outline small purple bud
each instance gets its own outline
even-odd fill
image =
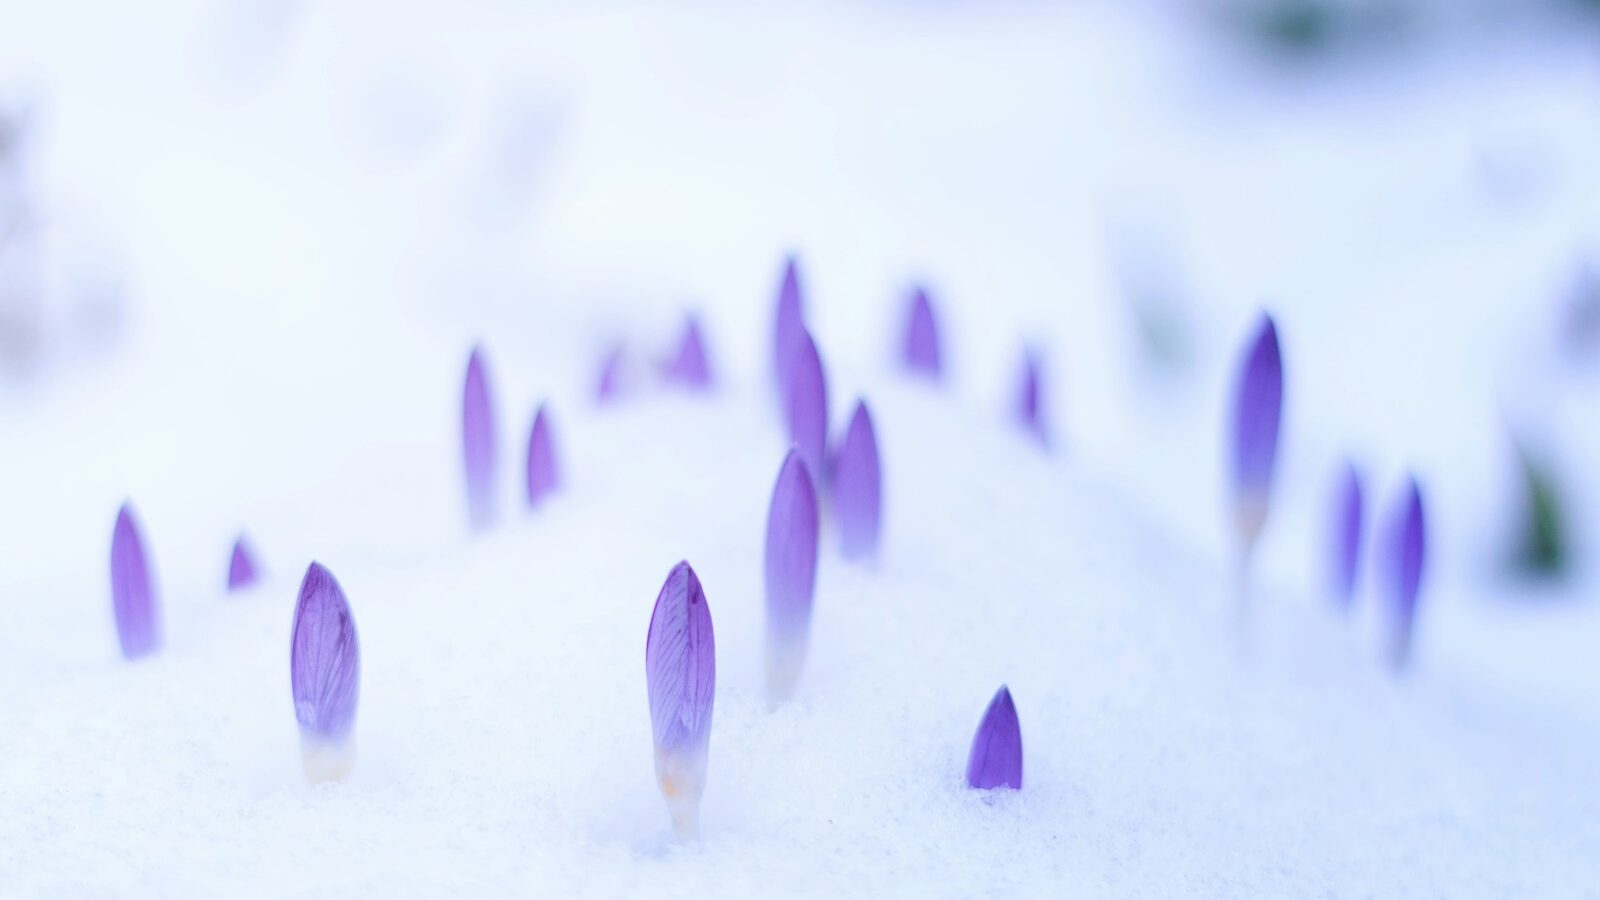
[[[159,606],[140,529],[130,503],[124,503],[117,516],[112,539],[110,567],[113,610],[122,654],[125,659],[134,660],[153,654],[161,648],[162,634]]]
[[[802,296],[797,259],[791,255],[787,260],[778,294],[775,325],[774,348],[774,371],[781,388],[785,382],[791,367],[791,359],[798,350],[801,337],[805,330]]]
[[[1389,662],[1396,671],[1405,668],[1410,658],[1414,621],[1426,556],[1425,523],[1422,497],[1416,480],[1413,476],[1408,481],[1403,498],[1391,526],[1390,541],[1393,613]]]
[[[1017,402],[1016,412],[1019,423],[1032,434],[1041,446],[1049,447],[1048,430],[1041,405],[1041,363],[1036,353],[1031,347],[1024,352],[1023,367]]]
[[[559,469],[554,450],[552,432],[545,404],[541,404],[536,414],[528,444],[526,474],[527,501],[530,507],[536,507],[560,485]]]
[[[309,566],[300,588],[291,635],[291,685],[308,777],[314,782],[342,778],[352,762],[352,734],[360,688],[359,644],[355,624],[344,593],[330,571],[315,561]]]
[[[463,448],[469,521],[475,530],[485,530],[495,518],[496,444],[495,424],[482,347],[478,345],[471,353],[465,379],[463,401]]]
[[[873,420],[864,400],[859,400],[835,460],[833,493],[839,527],[842,554],[848,559],[876,558],[880,537],[880,517],[881,501],[880,462]]]
[[[802,331],[797,351],[791,359],[783,390],[789,440],[799,451],[811,473],[822,473],[826,457],[828,419],[827,390],[822,364],[815,343],[809,334]]]
[[[245,536],[241,534],[237,538],[231,553],[227,585],[230,592],[241,590],[253,586],[259,579],[259,570],[252,552]]]
[[[1236,525],[1244,556],[1252,550],[1266,519],[1277,450],[1282,401],[1282,367],[1275,324],[1269,315],[1263,314],[1254,338],[1244,359],[1237,386],[1233,436],[1233,485]]]
[[[1002,685],[989,704],[975,735],[969,757],[966,779],[970,788],[987,789],[1005,787],[1021,790],[1022,782],[1022,743],[1018,719],[1012,698],[1007,687]]]
[[[1334,597],[1342,608],[1349,609],[1353,601],[1356,584],[1360,551],[1363,516],[1363,495],[1361,474],[1352,462],[1347,461],[1341,474],[1334,499],[1334,514],[1332,522],[1332,582]]]
[[[597,382],[595,396],[597,404],[604,405],[615,401],[620,396],[624,355],[623,347],[619,344],[612,348],[604,358]]]
[[[904,341],[904,365],[914,373],[937,379],[941,376],[943,367],[939,335],[927,291],[922,286],[915,286],[912,293]]]
[[[648,697],[652,723],[657,778],[680,837],[692,837],[697,830],[698,808],[704,789],[715,692],[715,643],[711,616],[700,581],[687,562],[680,562],[671,570],[656,600],[648,631],[645,652]]]
[[[695,389],[705,389],[711,386],[712,378],[698,318],[692,314],[686,317],[684,328],[675,357],[666,366],[663,373],[667,381]]]
[[[779,702],[791,697],[807,651],[815,587],[819,525],[817,496],[806,464],[796,449],[791,449],[784,461],[773,491],[766,533],[765,570],[768,651],[767,690],[770,701]]]

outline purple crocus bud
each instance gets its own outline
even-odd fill
[[[842,554],[848,559],[872,558],[877,555],[880,535],[881,486],[880,481],[880,462],[873,420],[864,400],[859,400],[850,421],[842,444],[835,457],[833,479],[833,494],[839,528]]]
[[[604,358],[596,386],[595,396],[597,404],[603,405],[614,402],[620,396],[624,355],[623,348],[620,344],[613,347]]]
[[[767,694],[774,703],[791,697],[807,651],[816,575],[819,515],[816,491],[806,463],[796,449],[791,449],[784,461],[773,492],[766,532],[765,573],[767,620]]]
[[[663,374],[668,381],[696,389],[705,389],[711,387],[712,379],[698,318],[691,313],[686,318],[683,331],[675,357],[666,366]]]
[[[801,337],[805,330],[802,296],[797,259],[791,255],[787,260],[778,295],[776,314],[774,344],[774,371],[779,383],[781,391],[790,370],[792,357],[798,350]]]
[[[496,513],[495,491],[496,473],[496,438],[494,418],[482,347],[478,345],[471,353],[465,379],[463,399],[463,448],[469,521],[474,530],[482,530],[491,525]]]
[[[1269,315],[1263,314],[1256,333],[1245,356],[1237,385],[1232,449],[1234,513],[1242,555],[1247,558],[1260,534],[1267,515],[1276,456],[1282,403],[1282,366],[1275,324]]]
[[[1018,391],[1016,413],[1018,421],[1038,442],[1042,446],[1048,446],[1049,442],[1048,432],[1041,404],[1041,363],[1037,354],[1032,348],[1026,348],[1024,355],[1022,375]]]
[[[654,741],[656,773],[678,835],[692,838],[697,830],[699,801],[704,791],[710,731],[715,694],[715,644],[711,616],[700,581],[687,562],[680,562],[671,570],[656,600],[648,631],[645,652],[647,686]]]
[[[904,341],[903,356],[904,364],[911,372],[935,379],[941,376],[943,369],[939,335],[927,291],[922,286],[915,286],[912,293]]]
[[[1334,513],[1332,523],[1332,585],[1335,598],[1343,608],[1349,609],[1353,600],[1356,584],[1361,541],[1363,514],[1363,494],[1361,474],[1352,462],[1347,461],[1340,476],[1334,499]]]
[[[311,563],[300,587],[291,636],[291,686],[307,775],[314,782],[338,779],[347,772],[353,760],[352,733],[358,701],[360,682],[359,646],[355,624],[345,594],[331,573],[318,562]]]
[[[241,590],[253,586],[259,579],[259,570],[253,554],[245,536],[241,533],[237,538],[232,550],[229,567],[227,586],[230,592]]]
[[[117,516],[112,539],[110,567],[113,610],[122,654],[125,659],[134,660],[153,654],[161,648],[162,630],[158,598],[148,564],[142,535],[130,503],[124,503]]]
[[[809,334],[802,330],[797,350],[790,360],[790,370],[785,377],[783,392],[789,440],[799,451],[812,475],[822,474],[826,456],[828,419],[827,390],[822,364],[815,343]]]
[[[990,702],[974,737],[969,757],[966,776],[969,787],[976,789],[987,789],[1005,787],[1021,790],[1022,782],[1022,743],[1018,719],[1012,698],[1007,687],[1002,685]]]
[[[552,431],[545,404],[541,404],[536,414],[530,435],[527,454],[526,477],[527,500],[530,507],[536,507],[560,485],[559,469],[553,445]]]
[[[1419,486],[1413,476],[1408,481],[1400,507],[1393,520],[1389,537],[1392,598],[1393,602],[1391,641],[1388,649],[1390,665],[1397,670],[1403,669],[1408,663],[1411,651],[1413,627],[1426,554],[1424,509]]]

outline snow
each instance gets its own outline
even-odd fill
[[[1253,58],[1163,5],[817,5],[806,7],[475,4],[456,10],[235,0],[138,10],[42,3],[9,12],[0,57],[38,101],[28,160],[50,301],[37,358],[0,384],[0,594],[9,626],[0,633],[0,895],[25,897],[166,896],[1576,896],[1600,886],[1599,714],[1593,530],[1596,375],[1554,358],[1554,309],[1596,238],[1597,60],[1583,32],[1530,15],[1494,29],[1451,26],[1399,56],[1290,64]],[[811,654],[793,702],[770,710],[762,697],[762,524],[784,448],[767,371],[777,277],[789,250],[799,250],[837,433],[859,394],[870,398],[885,464],[885,545],[877,567],[847,566],[826,523]],[[676,844],[653,777],[642,647],[655,592],[679,558],[700,573],[717,630],[719,686],[700,842]],[[1395,679],[1380,664],[1371,570],[1348,622],[1322,596],[1325,501],[1343,453],[1368,467],[1376,512],[1388,516],[1405,470],[1419,473],[1433,529],[1413,671]],[[355,767],[344,783],[306,785],[288,689],[288,633],[299,576],[314,558],[338,575],[360,626],[363,666]],[[1237,350],[1263,303],[1279,318],[1288,397],[1277,503],[1245,587],[1223,530],[1223,422]],[[1510,423],[1556,449],[1579,514],[1575,575],[1556,589],[1514,582],[1494,567],[1511,501]],[[165,607],[167,649],[138,665],[118,659],[105,572],[112,522],[124,497],[138,507]],[[503,524],[482,537],[466,529],[457,416],[467,351],[485,345],[500,423]],[[1164,373],[1143,364],[1114,261],[1140,249],[1167,259],[1189,329],[1190,366]],[[1000,683],[1015,695],[1024,740],[1024,790],[986,797],[961,784],[971,733]],[[953,373],[942,389],[902,378],[890,366],[908,284],[931,284]],[[567,485],[536,513],[522,510],[518,473],[535,407],[548,399]],[[1007,419],[1025,340],[1043,347],[1055,453],[1047,455]],[[689,308],[699,311],[719,388],[703,398],[654,383]],[[602,356],[619,339],[630,354],[630,390],[615,408],[590,402]],[[228,551],[242,529],[266,571],[256,589],[225,594]]]

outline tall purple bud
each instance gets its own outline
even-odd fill
[[[1237,386],[1233,426],[1232,464],[1235,523],[1242,556],[1248,558],[1259,536],[1267,516],[1277,451],[1283,387],[1281,358],[1275,324],[1269,315],[1263,314],[1257,330],[1244,358]]]
[[[797,448],[813,476],[822,473],[826,457],[828,418],[828,403],[826,383],[822,365],[815,343],[809,334],[802,330],[797,350],[790,360],[790,369],[785,377],[783,392],[789,441]]]
[[[667,381],[698,390],[709,388],[713,382],[700,325],[697,317],[690,313],[686,318],[682,335],[674,358],[668,362],[664,370],[664,375]]]
[[[805,331],[802,291],[797,260],[792,254],[787,260],[778,293],[774,333],[774,373],[780,386],[780,396],[786,390],[784,386],[791,368],[791,360],[799,348],[801,338]]]
[[[969,757],[966,776],[969,787],[976,789],[1007,788],[1020,789],[1022,785],[1022,744],[1019,722],[1012,698],[1007,687],[1002,685],[990,702],[974,737]]]
[[[536,414],[529,438],[526,467],[526,494],[529,507],[538,507],[560,484],[559,468],[555,453],[551,427],[546,406],[541,404]]]
[[[1357,579],[1363,520],[1363,492],[1361,474],[1352,462],[1347,461],[1340,475],[1333,501],[1333,516],[1331,524],[1331,576],[1333,595],[1341,607],[1347,610],[1352,606]]]
[[[1027,348],[1024,353],[1022,373],[1017,395],[1016,414],[1018,422],[1043,446],[1049,447],[1049,433],[1041,403],[1041,362],[1036,352],[1031,348]]]
[[[496,438],[494,417],[482,346],[477,346],[471,353],[465,379],[463,398],[463,452],[469,521],[474,530],[483,530],[491,526],[496,514]]]
[[[230,592],[242,590],[252,586],[259,580],[259,569],[253,553],[245,536],[241,533],[237,538],[232,550],[229,567],[227,586]]]
[[[808,645],[816,576],[819,516],[816,492],[807,466],[797,450],[791,449],[784,461],[773,492],[767,526],[765,554],[765,577],[767,620],[767,695],[773,703],[791,698],[805,659]]]
[[[942,375],[943,366],[939,334],[927,291],[922,286],[915,286],[912,293],[904,338],[903,361],[907,369],[913,373],[936,379]]]
[[[1410,659],[1415,616],[1426,556],[1425,523],[1422,497],[1416,480],[1413,476],[1408,481],[1399,509],[1395,513],[1388,538],[1390,550],[1390,588],[1392,593],[1391,628],[1388,655],[1391,666],[1397,670],[1405,668]]]
[[[656,774],[679,837],[692,837],[697,833],[699,803],[704,790],[715,692],[715,644],[711,616],[700,581],[687,562],[680,562],[671,570],[656,600],[648,631],[645,652],[648,696],[654,741]]]
[[[331,573],[318,562],[310,564],[300,588],[291,635],[291,685],[296,717],[300,727],[304,765],[309,779],[314,782],[336,780],[346,774],[353,761],[353,731],[360,686],[359,646],[355,624],[345,594]]]
[[[873,420],[864,400],[859,400],[848,426],[846,434],[835,459],[833,494],[840,536],[842,554],[848,559],[868,559],[876,557],[879,548],[881,498],[880,461]]]
[[[110,560],[111,589],[114,615],[122,654],[125,659],[134,660],[156,653],[162,646],[162,627],[158,600],[149,566],[141,532],[130,503],[124,503],[118,514],[113,533]]]
[[[596,404],[603,405],[615,402],[619,397],[622,387],[622,372],[624,361],[624,348],[619,344],[608,351],[602,362],[600,372],[596,383],[595,396]]]

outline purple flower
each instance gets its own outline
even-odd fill
[[[483,530],[491,524],[495,516],[496,439],[494,417],[482,349],[480,345],[474,348],[470,357],[465,379],[463,399],[463,449],[469,521],[474,529]]]
[[[790,360],[790,370],[786,376],[783,392],[789,440],[799,451],[812,475],[822,474],[826,456],[828,417],[827,389],[821,361],[814,342],[809,334],[802,330],[797,351]]]
[[[1016,413],[1019,423],[1032,434],[1041,446],[1048,446],[1049,442],[1048,430],[1041,405],[1040,389],[1041,371],[1041,363],[1036,353],[1031,347],[1024,351],[1022,375],[1018,391]]]
[[[237,538],[231,553],[227,585],[230,592],[247,588],[255,584],[259,579],[259,570],[253,554],[244,535],[240,534]]]
[[[618,344],[609,351],[602,362],[600,374],[597,380],[595,396],[597,404],[604,405],[615,401],[620,394],[624,353],[622,345]]]
[[[1020,789],[1022,785],[1022,742],[1017,714],[1008,688],[1002,685],[989,704],[975,735],[969,757],[966,779],[970,788],[987,789],[1005,787]]]
[[[938,330],[927,292],[922,286],[915,286],[912,293],[910,309],[904,337],[903,360],[907,369],[915,373],[936,379],[941,376],[943,367]]]
[[[839,527],[842,554],[849,559],[873,558],[877,555],[880,536],[881,487],[880,480],[880,462],[873,420],[864,400],[859,400],[852,417],[845,436],[835,459],[833,493]]]
[[[802,294],[797,259],[791,255],[787,260],[778,294],[774,333],[774,371],[780,386],[780,394],[785,390],[784,386],[790,370],[792,357],[798,351],[801,337],[805,330]]]
[[[134,660],[153,654],[161,648],[162,634],[159,606],[140,529],[130,503],[124,503],[117,516],[112,539],[110,568],[113,609],[122,654],[125,659]]]
[[[1425,522],[1422,497],[1416,480],[1413,476],[1408,481],[1400,506],[1393,519],[1389,536],[1392,601],[1391,642],[1389,648],[1389,662],[1396,670],[1403,669],[1409,661],[1415,615],[1426,555]]]
[[[1336,491],[1332,524],[1332,579],[1334,595],[1342,607],[1348,609],[1353,600],[1357,577],[1362,529],[1363,494],[1361,474],[1352,462],[1346,461]]]
[[[356,627],[344,593],[331,573],[319,563],[311,563],[300,587],[291,636],[291,689],[300,730],[307,774],[314,781],[338,779],[349,769],[352,749],[350,738],[354,723],[360,687],[360,656]]]
[[[765,555],[765,577],[767,620],[767,693],[772,702],[783,701],[791,696],[806,656],[815,585],[819,523],[817,496],[806,464],[796,450],[791,448],[782,466],[773,491],[767,527]]]
[[[695,389],[709,388],[713,382],[702,335],[697,317],[690,313],[686,318],[676,355],[664,368],[665,380]]]
[[[545,405],[541,404],[536,414],[530,435],[527,454],[526,477],[527,500],[530,507],[536,507],[560,485],[559,469],[553,446],[553,440]]]
[[[1275,324],[1269,315],[1263,314],[1257,331],[1244,359],[1237,386],[1233,436],[1233,486],[1236,524],[1243,554],[1248,557],[1266,520],[1277,450],[1282,401],[1282,367]]]
[[[671,570],[656,600],[646,639],[645,664],[658,780],[679,836],[692,837],[697,829],[698,807],[704,788],[715,691],[715,643],[711,616],[700,581],[687,562],[680,562]]]

